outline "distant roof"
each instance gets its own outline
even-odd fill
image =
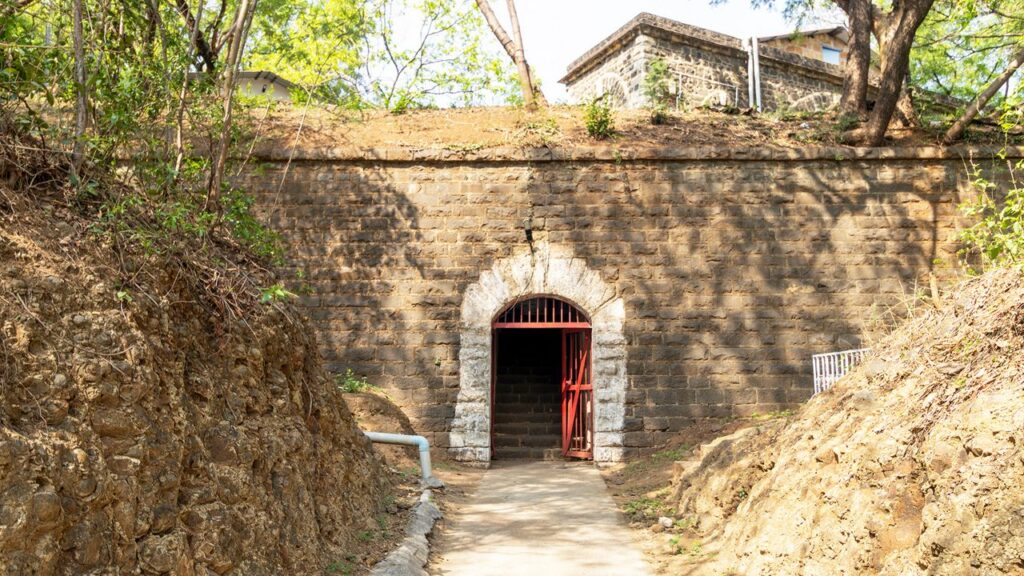
[[[784,39],[798,39],[802,37],[817,36],[823,35],[832,36],[840,39],[845,42],[849,39],[849,32],[847,28],[843,26],[836,26],[836,27],[794,31],[789,33],[771,36],[759,37],[758,39],[760,42]]]
[[[603,57],[633,40],[643,28],[677,36],[683,36],[700,42],[707,45],[716,46],[729,50],[744,50],[743,41],[739,38],[645,12],[642,12],[568,65],[566,74],[559,82],[565,84],[572,82],[575,78],[588,70]],[[783,58],[793,63],[811,69],[836,75],[839,69],[832,65],[795,55],[783,54],[779,50],[766,47],[762,51],[769,57]],[[799,32],[773,37],[759,38],[759,40],[825,34],[837,35],[841,31],[845,32],[845,28],[838,27],[825,29]]]
[[[293,83],[283,78],[272,72],[266,71],[241,71],[238,75],[238,79],[263,80],[280,85],[289,89],[296,87]]]
[[[265,80],[270,83],[279,85],[285,88],[290,89],[295,88],[296,85],[284,78],[272,72],[266,71],[241,71],[236,75],[236,80]],[[189,72],[189,78],[198,78],[206,75],[208,72]]]

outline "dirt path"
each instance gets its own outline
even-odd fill
[[[435,576],[502,576],[617,575],[642,576],[650,574],[650,570],[613,503],[597,470],[592,464],[552,462],[502,463],[485,472],[475,491],[446,521],[448,528],[438,542],[430,573]]]

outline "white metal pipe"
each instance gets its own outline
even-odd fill
[[[760,72],[759,43],[757,37],[752,37],[752,46],[754,69],[754,83],[756,106],[758,112],[762,111],[761,84]]]
[[[743,47],[746,48],[746,108],[754,108],[754,51],[753,47],[754,43],[754,38],[749,38],[743,41]]]
[[[421,478],[423,483],[428,486],[435,487],[444,486],[440,480],[433,476],[432,472],[429,443],[425,437],[418,435],[410,435],[364,431],[364,433],[371,442],[401,445],[417,446],[419,451],[419,456],[421,468]]]

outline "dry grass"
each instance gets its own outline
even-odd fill
[[[518,108],[504,107],[414,111],[399,115],[379,111],[362,113],[277,105],[270,109],[249,109],[250,136],[284,145],[356,147],[361,148],[384,147],[419,149],[479,150],[500,147],[568,147],[599,144],[629,147],[665,146],[761,146],[798,147],[808,145],[837,145],[839,132],[837,117],[832,114],[750,114],[704,109],[671,112],[665,125],[651,125],[648,113],[642,110],[620,110],[615,113],[615,135],[608,141],[596,141],[585,133],[582,107],[555,106],[532,113]],[[924,131],[894,129],[890,131],[890,144],[900,146],[932,145],[937,143],[935,136]]]

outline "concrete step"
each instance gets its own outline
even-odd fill
[[[498,404],[504,403],[519,404],[559,404],[562,396],[558,393],[545,394],[527,393],[512,393],[499,391],[496,396]]]
[[[498,447],[555,447],[561,445],[561,434],[526,435],[516,434],[501,434],[495,433],[493,436],[493,446]]]
[[[561,414],[559,410],[558,412],[515,413],[505,413],[495,412],[494,417],[495,424],[502,423],[515,423],[524,422],[528,423],[541,422],[549,422],[560,423]]]
[[[520,403],[504,402],[499,399],[495,404],[495,414],[538,413],[558,413],[561,408],[561,403]]]
[[[561,426],[560,421],[554,421],[552,422],[509,422],[501,423],[495,422],[493,429],[494,434],[513,435],[561,435]]]
[[[495,447],[495,459],[502,460],[562,460],[564,459],[561,453],[561,448],[512,447]]]

